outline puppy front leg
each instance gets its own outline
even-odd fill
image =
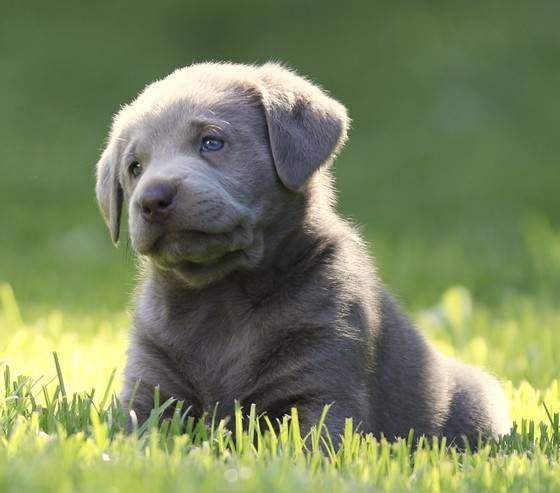
[[[140,426],[149,419],[152,410],[154,406],[154,387],[139,379],[135,381],[126,380],[123,388],[119,396],[119,399],[122,409],[126,416],[126,426],[127,432],[131,432],[133,425],[132,413],[134,413],[137,425]]]

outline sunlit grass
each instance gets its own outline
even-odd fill
[[[307,438],[299,436],[296,410],[276,429],[264,419],[258,420],[255,409],[238,409],[233,419],[239,425],[232,435],[226,422],[197,422],[181,411],[163,425],[159,417],[166,403],[158,403],[151,421],[131,435],[124,435],[124,418],[112,393],[118,390],[126,347],[128,319],[124,313],[108,317],[75,317],[56,310],[29,323],[24,322],[10,286],[0,286],[0,367],[4,374],[0,388],[0,492],[77,491],[225,491],[358,491],[376,489],[380,491],[557,491],[560,487],[560,449],[558,356],[551,344],[560,325],[560,314],[555,306],[521,300],[493,311],[475,302],[466,288],[454,287],[446,291],[437,305],[416,314],[415,319],[444,352],[487,368],[500,378],[510,399],[514,430],[500,442],[489,443],[476,453],[461,453],[440,443],[431,446],[424,442],[414,451],[408,439],[392,444],[355,433],[349,420],[339,450],[320,423]],[[57,352],[57,369],[52,353]]]

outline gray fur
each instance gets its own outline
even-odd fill
[[[218,417],[230,415],[235,398],[278,419],[297,406],[304,430],[317,421],[325,404],[334,403],[326,421],[333,437],[342,432],[345,417],[352,417],[361,430],[393,438],[407,435],[411,427],[418,435],[445,436],[454,441],[506,433],[509,425],[506,400],[496,380],[481,371],[442,356],[419,334],[382,285],[355,229],[336,214],[329,166],[345,140],[348,122],[344,107],[315,86],[280,65],[199,64],[184,68],[147,87],[134,102],[122,109],[115,119],[108,146],[98,165],[97,197],[116,242],[120,217],[118,193],[122,193],[128,206],[129,227],[133,248],[140,254],[143,276],[135,297],[136,306],[121,401],[127,403],[138,378],[141,382],[133,407],[140,421],[147,418],[153,403],[153,387],[159,384],[164,398],[170,396],[184,401],[197,416],[219,404]],[[142,215],[141,203],[148,190],[161,183],[176,186],[177,194],[170,214],[162,221],[147,221]],[[222,151],[201,153],[200,140],[207,134],[225,140]],[[126,171],[133,160],[143,164],[143,173],[135,179]]]
[[[120,225],[123,201],[123,192],[116,171],[116,164],[112,161],[115,156],[112,146],[108,146],[103,153],[97,167],[97,178],[96,195],[103,216],[110,230],[111,238],[115,245],[119,242]]]

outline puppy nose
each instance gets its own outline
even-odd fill
[[[175,198],[178,189],[173,184],[167,183],[157,183],[149,186],[142,193],[138,201],[142,216],[146,221],[153,222],[159,222],[164,220],[168,217],[174,206]]]

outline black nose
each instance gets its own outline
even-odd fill
[[[147,187],[142,193],[138,200],[138,204],[143,218],[148,221],[153,222],[160,222],[164,220],[168,217],[174,206],[175,198],[177,191],[175,184],[165,183],[155,183]]]

